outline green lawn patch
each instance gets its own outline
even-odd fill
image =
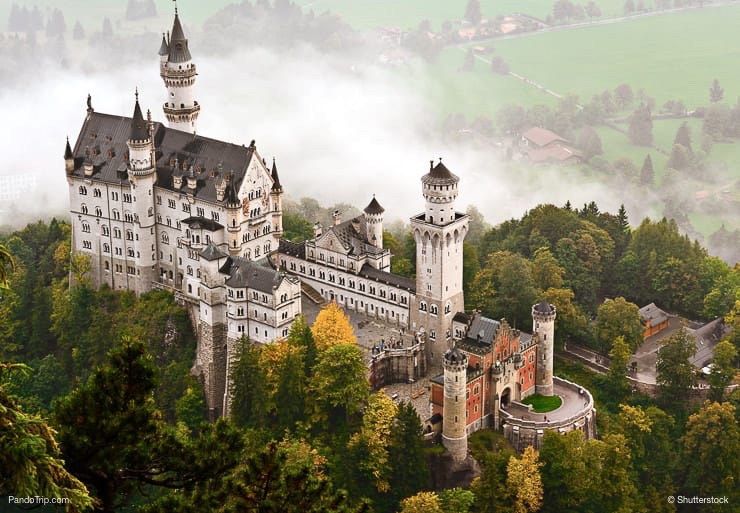
[[[562,399],[558,396],[545,396],[538,394],[534,394],[521,401],[523,404],[532,405],[535,412],[538,413],[546,413],[554,410],[560,407],[562,403]]]

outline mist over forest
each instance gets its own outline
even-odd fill
[[[255,139],[259,153],[268,160],[275,156],[286,193],[290,198],[313,197],[326,206],[344,202],[362,208],[374,194],[386,209],[386,220],[405,220],[423,207],[420,180],[432,160],[440,159],[461,178],[459,210],[474,204],[492,225],[519,216],[540,203],[583,205],[594,200],[602,210],[615,212],[624,203],[634,225],[646,216],[662,217],[662,205],[653,192],[625,187],[619,176],[605,179],[579,167],[520,166],[515,174],[501,164],[497,149],[470,141],[451,138],[442,131],[443,118],[427,93],[438,86],[425,75],[414,79],[413,69],[401,77],[395,69],[378,63],[378,39],[372,31],[357,31],[332,14],[302,10],[293,4],[278,2],[273,10],[245,4],[229,6],[198,24],[188,2],[180,1],[179,9],[198,74],[195,96],[202,106],[198,134],[244,145]],[[171,29],[172,2],[157,2],[158,17],[129,21],[122,1],[119,14],[90,22],[84,38],[75,40],[72,29],[75,19],[66,19],[66,32],[51,36],[48,31],[7,33],[1,44],[0,61],[10,72],[0,77],[0,97],[7,121],[0,126],[0,135],[7,143],[5,164],[0,175],[35,175],[37,188],[33,198],[22,198],[3,208],[0,226],[16,227],[40,217],[66,217],[69,202],[61,158],[66,136],[74,144],[84,117],[88,92],[96,111],[130,117],[137,87],[143,109],[151,109],[154,121],[165,121],[161,107],[166,91],[159,76],[157,51],[163,31]],[[51,20],[50,8],[44,14]]]

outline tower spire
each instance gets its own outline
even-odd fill
[[[196,75],[196,67],[192,62],[192,58],[179,15],[176,3],[172,28],[168,38],[163,37],[159,50],[160,60],[160,75],[167,89],[167,99],[163,107],[170,128],[195,133],[200,106],[194,99],[194,86]]]
[[[138,88],[136,88],[135,95],[135,104],[133,116],[132,118],[130,135],[129,139],[135,141],[144,141],[149,139],[149,133],[147,129],[147,125],[144,119],[138,98]]]

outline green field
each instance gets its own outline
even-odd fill
[[[732,102],[740,95],[740,75],[736,71],[736,63],[740,63],[740,39],[737,35],[737,28],[740,23],[740,4],[722,7],[661,15],[606,25],[530,35],[526,37],[497,41],[496,50],[509,64],[512,71],[525,76],[563,95],[575,94],[585,101],[607,89],[612,89],[621,83],[629,83],[635,92],[640,89],[656,99],[658,107],[668,100],[682,99],[689,109],[708,103],[708,91],[713,79],[718,79],[725,90],[725,98]]]
[[[297,4],[303,6],[305,10],[312,9],[318,13],[329,10],[342,16],[348,23],[357,28],[371,28],[381,26],[400,26],[404,28],[415,28],[424,20],[429,20],[434,28],[439,28],[445,20],[460,20],[465,12],[467,0],[447,0],[441,1],[419,0],[297,0]],[[520,13],[543,19],[552,13],[553,2],[542,0],[480,0],[482,14],[487,17]],[[603,18],[623,15],[624,0],[594,0],[601,9]],[[652,2],[648,0],[645,5],[652,6]]]

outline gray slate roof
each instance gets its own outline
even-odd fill
[[[225,282],[227,286],[234,288],[248,288],[271,294],[273,293],[273,289],[278,287],[286,277],[285,273],[273,269],[245,259],[241,257],[229,257],[220,270],[221,273],[230,275]]]
[[[372,214],[382,214],[385,210],[379,203],[374,195],[372,200],[364,210],[365,213]]]
[[[220,162],[225,172],[234,171],[233,181],[235,188],[239,188],[244,178],[248,166],[256,150],[254,146],[244,147],[168,128],[160,123],[154,123],[154,140],[156,155],[157,186],[174,191],[172,176],[175,172],[174,163],[178,164],[177,173],[181,174],[192,166],[197,176],[197,187],[193,194],[196,198],[213,203],[226,203],[217,201],[215,183],[222,178],[217,173],[211,178],[211,171],[216,171]],[[86,150],[93,152],[91,156],[94,166],[92,180],[108,183],[128,184],[126,157],[128,150],[127,143],[131,128],[132,118],[93,112],[85,120],[73,151],[75,163],[74,176],[84,177],[82,166]],[[188,187],[184,184],[180,191],[189,193]]]
[[[400,288],[408,290],[415,293],[415,280],[388,272],[378,270],[368,264],[364,264],[358,274],[360,276]]]
[[[169,43],[169,50],[168,61],[176,63],[179,62],[186,62],[191,60],[191,55],[188,46],[188,41],[185,37],[178,14],[176,12]]]
[[[428,183],[440,185],[447,185],[455,183],[459,181],[459,177],[450,172],[449,170],[440,160],[435,167],[431,161],[430,163],[430,172],[422,177],[422,182],[426,184]]]
[[[212,240],[199,254],[200,257],[208,261],[214,260],[228,256],[227,253],[218,248]]]
[[[205,229],[213,232],[221,230],[225,227],[214,220],[199,216],[192,216],[183,220],[182,222],[189,225],[191,229]]]
[[[334,233],[345,248],[348,248],[348,255],[365,255],[363,254],[377,255],[383,252],[383,250],[374,246],[368,238],[367,231],[367,225],[365,217],[361,215],[351,220],[346,221],[334,226],[330,227],[320,238],[328,236],[329,233]]]
[[[639,313],[643,322],[645,322],[649,320],[652,326],[655,326],[664,322],[668,319],[668,314],[659,308],[653,303],[651,303],[639,309]]]
[[[137,91],[133,117],[131,123],[131,128],[129,137],[131,140],[140,141],[148,140],[150,136],[147,128],[147,124],[143,117],[138,98],[138,93]]]

